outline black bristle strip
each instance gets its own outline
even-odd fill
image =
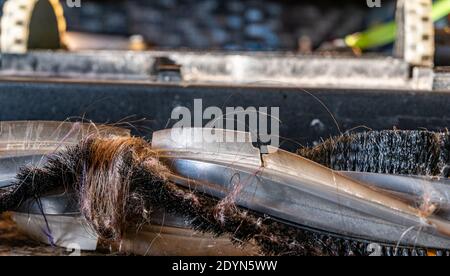
[[[373,131],[358,133],[349,133],[333,138],[327,140],[318,146],[311,148],[302,148],[297,152],[302,156],[336,170],[393,174],[416,175],[439,176],[446,176],[450,162],[450,141],[448,132],[412,131],[387,130],[383,131]]]
[[[74,183],[78,183],[79,172],[80,172],[78,159],[79,161],[87,154],[81,151],[81,147],[69,148],[63,152],[52,155],[50,155],[46,164],[43,168],[30,167],[24,166],[17,175],[15,183],[7,188],[0,189],[0,213],[7,211],[11,211],[17,208],[23,202],[28,199],[37,198],[50,192],[63,189],[70,190],[74,188]]]

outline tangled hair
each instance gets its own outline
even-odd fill
[[[122,239],[127,229],[149,221],[153,210],[163,210],[186,219],[194,229],[219,235],[227,234],[236,245],[251,243],[259,248],[261,253],[267,255],[365,255],[370,254],[368,247],[369,241],[354,241],[277,220],[266,215],[254,212],[235,205],[229,198],[220,199],[175,184],[172,180],[177,177],[159,160],[158,155],[144,139],[132,137],[102,137],[90,136],[80,141],[78,145],[67,148],[49,156],[46,164],[42,167],[24,167],[17,176],[17,180],[15,184],[5,189],[0,189],[0,212],[14,210],[25,200],[36,198],[60,189],[76,191],[81,213],[87,221],[103,240],[116,242]],[[300,150],[300,154],[333,168],[353,168],[354,170],[384,172],[420,172],[434,174],[440,174],[443,164],[448,164],[448,139],[446,133],[402,132],[374,132],[353,136],[349,135],[330,140],[315,148]],[[422,164],[414,171],[410,161]],[[384,254],[389,255],[393,248],[384,247]],[[365,167],[361,162],[369,162],[371,166]],[[397,146],[406,151],[401,153],[397,151]],[[386,166],[387,170],[382,170],[380,166]],[[231,191],[231,196],[239,190]],[[382,138],[386,133],[389,138]],[[383,144],[387,148],[383,151]],[[421,252],[418,248],[415,252]]]
[[[77,145],[60,151],[48,157],[47,163],[42,167],[25,167],[18,173],[16,184],[6,189],[0,190],[0,212],[14,210],[26,199],[36,198],[62,188],[66,190],[77,191],[81,213],[102,239],[115,242],[121,240],[127,228],[149,220],[152,210],[163,209],[170,213],[183,217],[188,220],[194,229],[219,235],[228,234],[233,242],[239,245],[248,242],[259,247],[262,254],[271,255],[363,255],[367,254],[365,242],[349,241],[274,220],[266,215],[247,210],[230,203],[224,205],[222,200],[182,187],[170,181],[172,173],[166,166],[159,161],[157,152],[151,149],[151,145],[141,138],[125,137],[113,137],[105,138],[89,136]],[[220,208],[220,217],[216,214]]]
[[[149,209],[140,193],[130,187],[135,166],[145,166],[153,181],[165,182],[170,172],[167,168],[160,164],[148,143],[141,139],[124,137],[120,137],[113,139],[106,139],[102,138],[85,141],[80,147],[79,152],[86,152],[80,156],[86,157],[73,160],[74,162],[78,161],[76,174],[79,178],[77,182],[80,190],[79,199],[81,212],[103,239],[119,240],[130,223],[134,222],[134,218],[147,214]]]

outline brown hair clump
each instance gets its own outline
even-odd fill
[[[149,210],[140,194],[130,190],[130,186],[133,168],[147,163],[147,169],[151,171],[157,179],[165,181],[169,172],[158,160],[155,153],[147,142],[140,138],[126,137],[115,137],[113,138],[96,138],[83,143],[88,154],[82,165],[82,172],[80,180],[80,207],[82,213],[102,237],[114,240],[119,240],[130,223],[135,221],[137,215],[147,214]]]

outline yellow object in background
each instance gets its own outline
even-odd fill
[[[383,46],[394,42],[395,40],[397,28],[396,23],[393,21],[381,25],[375,26],[363,32],[353,34],[349,35],[345,38],[345,42],[348,47],[361,49],[362,50]],[[450,13],[450,0],[439,0],[434,2],[431,17],[434,22],[439,20],[446,16]]]
[[[6,0],[3,6],[3,14],[1,18],[1,23],[0,46],[1,52],[10,53],[24,53],[31,49],[59,49],[64,46],[66,27],[66,22],[63,13],[63,8],[58,0]]]

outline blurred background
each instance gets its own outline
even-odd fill
[[[382,8],[368,8],[366,0],[342,0],[338,1],[324,0],[318,1],[302,0],[149,0],[103,1],[81,0],[81,8],[69,8],[63,0],[62,4],[67,22],[68,31],[125,36],[140,34],[149,45],[159,48],[182,48],[202,50],[239,50],[260,51],[277,50],[306,52],[319,49],[325,43],[365,29],[371,26],[394,19],[395,0],[382,0]],[[445,18],[439,25],[446,25],[447,20]]]
[[[392,56],[394,50],[396,10],[397,0],[379,0],[380,7],[370,7],[370,0],[342,0],[338,1],[326,0],[133,0],[122,1],[74,0],[0,0],[2,8],[2,45],[6,43],[8,49],[19,40],[38,41],[40,45],[28,45],[28,49],[51,49],[51,43],[43,43],[44,38],[53,28],[50,11],[40,12],[38,7],[44,7],[50,3],[56,12],[57,19],[65,22],[59,26],[64,32],[64,46],[70,50],[126,50],[130,49],[139,50],[152,49],[167,50],[226,51],[286,51],[305,54],[316,52],[349,53],[353,55],[364,53],[380,53]],[[447,45],[450,40],[449,22],[450,0],[435,0],[430,16],[435,24],[436,65],[450,65],[450,49]],[[35,18],[34,22],[29,23],[30,38],[23,39],[29,34],[18,35],[29,30],[21,31],[28,22],[27,17]],[[411,24],[420,29],[420,21]],[[2,52],[17,52],[6,50],[3,45]],[[359,37],[358,33],[364,33],[363,37]],[[10,32],[9,37],[4,34]]]

